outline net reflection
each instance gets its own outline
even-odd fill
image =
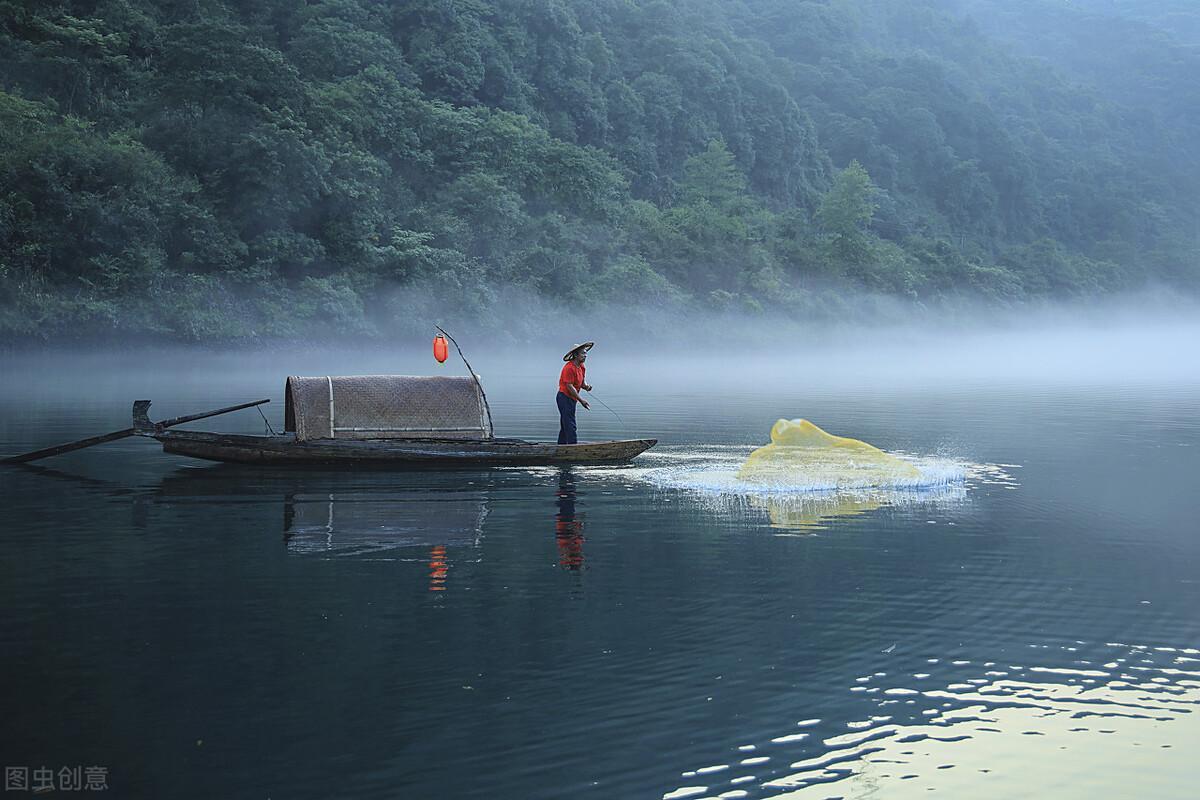
[[[581,570],[584,562],[583,546],[584,542],[582,515],[577,514],[576,503],[578,494],[575,474],[569,469],[562,469],[559,475],[559,481],[556,493],[557,511],[555,518],[555,535],[559,556],[559,563],[563,568],[574,571]]]
[[[831,493],[810,498],[764,497],[751,498],[752,505],[767,510],[769,525],[773,528],[805,533],[826,529],[835,518],[853,516],[877,510],[888,500],[878,496],[866,496]]]

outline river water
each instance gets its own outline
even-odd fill
[[[588,376],[609,407],[579,413],[583,439],[657,435],[661,444],[627,467],[393,473],[241,468],[164,456],[153,442],[132,438],[0,474],[5,519],[0,581],[4,700],[0,761],[29,769],[71,767],[102,767],[112,797],[463,798],[1194,797],[1200,741],[1200,380],[1194,363],[1154,370],[1135,358],[1114,370],[1101,354],[1071,352],[1036,369],[913,353],[821,364],[730,357],[696,361],[618,356],[596,349]],[[280,428],[285,375],[438,370],[425,353],[264,353],[5,356],[0,391],[0,452],[15,452],[127,426],[130,400],[151,397],[155,419],[271,396],[267,419]],[[804,417],[922,464],[929,485],[844,492],[740,492],[731,474],[780,417]],[[477,355],[500,434],[553,439],[555,354],[528,360]],[[195,428],[259,433],[264,422],[253,410],[194,424]]]

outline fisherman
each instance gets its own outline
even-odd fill
[[[585,382],[585,361],[589,350],[594,346],[594,342],[584,342],[573,346],[563,357],[565,364],[560,375],[556,400],[560,416],[560,430],[557,444],[577,444],[576,402],[588,410],[590,406],[579,394],[580,389],[589,391],[593,388]]]

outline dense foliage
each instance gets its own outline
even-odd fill
[[[371,0],[162,0],[0,0],[0,333],[42,337],[133,330],[198,338],[373,333],[418,317],[430,301],[467,313],[490,314],[513,288],[577,306],[595,303],[804,312],[828,305],[831,295],[867,289],[928,305],[950,296],[980,296],[999,302],[1117,291],[1153,280],[1192,289],[1200,282],[1200,170],[1192,143],[1199,127],[1193,51],[1172,41],[1155,17],[1087,17],[1097,29],[1125,37],[1100,60],[1044,30],[1020,53],[1011,42],[1051,4],[1028,0],[1026,18],[1002,0]],[[1163,0],[1163,19],[1183,15]]]

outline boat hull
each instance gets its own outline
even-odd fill
[[[221,462],[282,465],[335,464],[387,467],[392,466],[448,467],[613,464],[627,462],[656,444],[656,439],[621,440],[563,445],[509,439],[477,440],[426,439],[342,440],[335,439],[298,441],[292,436],[266,436],[238,435],[191,431],[164,431],[154,435],[166,453]]]

